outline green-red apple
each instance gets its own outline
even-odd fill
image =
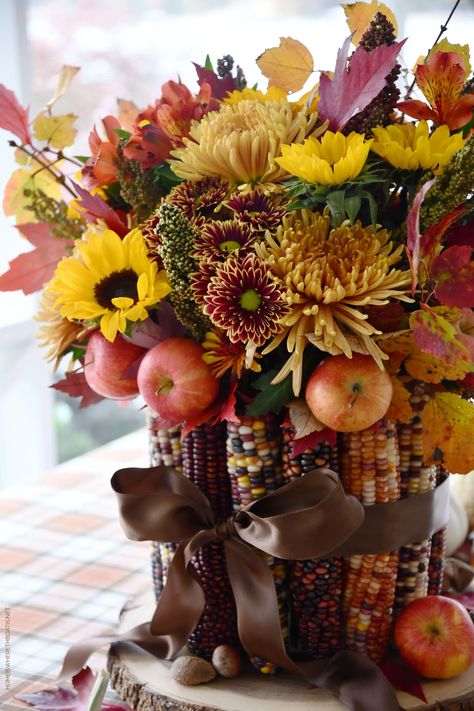
[[[214,401],[218,393],[219,381],[212,373],[208,365],[203,361],[202,356],[205,352],[201,345],[190,339],[178,337],[166,339],[147,352],[140,365],[137,378],[140,392],[144,400],[162,419],[175,424],[197,417]]]
[[[386,371],[381,369],[370,356],[355,353],[350,360],[344,355],[330,356],[317,366],[307,382],[305,398],[309,408],[316,418],[326,426],[336,431],[345,432],[359,431],[369,427],[385,415],[391,402],[393,390],[391,380]]]
[[[456,600],[442,596],[431,595],[412,601],[402,612],[395,623],[394,632],[395,643],[402,657],[408,665],[424,677],[444,679],[463,673],[469,668],[474,658],[474,625],[466,609]]]
[[[118,335],[113,342],[107,341],[98,329],[90,335],[84,359],[84,370],[85,378],[91,389],[104,397],[112,399],[129,399],[135,397],[138,393],[138,388],[136,376],[128,375],[138,361],[146,353],[145,349],[128,342]]]

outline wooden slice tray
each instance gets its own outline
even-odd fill
[[[234,679],[217,678],[210,683],[192,687],[180,685],[172,679],[169,671],[170,663],[163,662],[132,645],[118,644],[109,651],[108,666],[111,676],[111,684],[123,700],[127,702],[134,711],[316,711],[345,711],[344,707],[330,694],[319,689],[309,688],[305,682],[285,674],[280,674],[270,678],[247,672]],[[399,692],[398,696],[401,706],[410,711],[465,711],[474,710],[474,664],[468,672],[451,680],[426,682],[422,687],[429,702],[426,706],[409,694]],[[123,632],[138,624],[150,620],[154,609],[152,596],[142,597],[131,601],[122,614],[119,630]]]

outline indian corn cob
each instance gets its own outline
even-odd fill
[[[232,492],[233,509],[237,511],[282,485],[281,466],[281,434],[277,418],[271,413],[262,418],[243,418],[238,422],[227,422],[227,467],[230,477]],[[280,620],[284,636],[287,635],[286,593],[286,567],[285,562],[272,556],[265,556],[273,574],[280,613]],[[253,658],[252,663],[262,673],[268,674],[276,671],[274,664],[259,658]]]
[[[446,548],[446,528],[443,528],[433,534],[431,541],[431,553],[429,562],[428,575],[429,578],[428,589],[428,595],[437,595],[441,593],[443,585],[444,563]],[[449,477],[449,473],[440,465],[436,465],[436,485],[439,485]]]
[[[343,558],[328,558],[317,560],[290,561],[288,574],[290,627],[290,647],[292,652],[300,657],[320,658],[331,656],[342,647],[342,602],[343,580]],[[296,457],[290,456],[290,443],[294,437],[294,430],[286,427],[283,431],[283,477],[289,482],[319,467],[326,467],[338,471],[337,448],[323,442],[313,449],[308,449]]]
[[[366,654],[377,663],[385,653],[389,639],[395,591],[398,551],[379,554],[352,555],[346,559],[346,581],[343,598],[343,605],[345,617],[345,644],[348,649]],[[399,500],[400,494],[399,457],[396,424],[390,420],[381,420],[370,428],[357,432],[341,434],[339,440],[339,471],[345,491],[354,495],[366,506]]]
[[[423,431],[421,417],[421,413],[428,397],[422,393],[414,393],[410,399],[410,403],[414,412],[414,416],[409,424],[399,424],[398,431],[400,458],[401,498],[423,493],[432,490],[436,485],[436,465],[423,466]],[[398,616],[405,606],[414,599],[426,596],[428,592],[428,572],[431,550],[431,538],[404,546],[399,551],[399,562],[398,566],[394,610],[394,617]]]

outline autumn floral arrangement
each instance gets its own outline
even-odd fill
[[[18,256],[0,278],[0,290],[41,291],[39,339],[54,367],[67,357],[67,374],[55,387],[81,397],[83,406],[105,397],[124,399],[140,394],[155,414],[156,442],[163,441],[163,432],[178,432],[160,461],[172,464],[176,447],[202,428],[227,423],[229,442],[227,452],[234,508],[267,493],[258,456],[267,456],[277,438],[268,422],[284,430],[283,465],[289,479],[306,464],[335,464],[320,453],[339,447],[341,476],[347,489],[367,505],[400,497],[400,467],[406,469],[405,496],[414,492],[414,461],[434,486],[441,469],[463,473],[474,469],[472,428],[474,421],[474,264],[472,257],[474,226],[474,93],[468,47],[440,40],[416,63],[412,87],[400,88],[409,73],[400,66],[396,19],[384,4],[359,2],[344,6],[351,34],[339,51],[333,71],[321,71],[316,84],[312,53],[297,40],[282,37],[279,47],[267,50],[256,60],[269,88],[247,88],[243,71],[228,57],[197,67],[198,93],[172,80],[163,85],[161,96],[145,110],[120,100],[117,116],[108,116],[89,134],[90,155],[74,155],[75,115],[56,113],[56,104],[78,69],[64,67],[55,96],[33,121],[7,88],[0,91],[0,127],[15,134],[11,143],[19,164],[7,186],[3,206],[34,250]],[[348,646],[380,659],[375,642],[386,634],[377,624],[368,638],[354,608],[348,604]],[[372,441],[376,460],[385,462],[375,479],[367,479],[364,453]],[[360,577],[360,562],[352,556],[347,579],[353,593]],[[390,607],[394,602],[377,591],[372,606]],[[399,450],[391,453],[392,427],[398,428]],[[393,554],[382,563],[397,571]],[[301,568],[298,580],[311,575]]]

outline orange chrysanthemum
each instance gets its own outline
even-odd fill
[[[228,340],[223,332],[211,331],[206,334],[203,346],[206,352],[202,356],[204,361],[209,364],[211,370],[214,375],[219,378],[223,376],[228,370],[239,379],[246,364],[247,354],[243,343],[233,343]],[[262,356],[258,353],[254,353],[254,358],[250,366],[250,370],[257,372],[261,372],[261,366],[255,361]]]
[[[57,369],[63,355],[73,344],[78,342],[87,334],[89,329],[79,323],[70,321],[62,317],[59,309],[54,306],[57,299],[57,295],[45,290],[42,294],[40,302],[40,309],[35,318],[41,325],[38,332],[37,338],[40,346],[48,349],[44,357],[48,361],[54,361],[53,372]]]

